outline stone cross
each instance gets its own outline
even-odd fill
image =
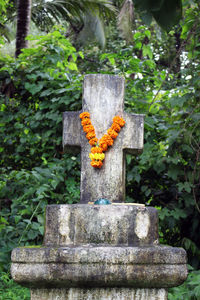
[[[86,204],[101,198],[106,198],[114,202],[124,202],[125,198],[125,153],[137,154],[143,150],[143,133],[144,115],[130,114],[126,113],[123,108],[124,88],[124,77],[101,74],[85,75],[83,93],[82,110],[77,112],[64,112],[63,119],[63,146],[65,151],[79,149],[81,152],[81,197],[80,202]],[[88,111],[98,139],[99,139],[106,133],[108,128],[111,126],[113,117],[117,115],[123,117],[126,123],[115,140],[113,146],[109,147],[109,150],[105,152],[105,158],[101,169],[96,169],[91,166],[89,155],[91,147],[83,131],[79,114],[84,111]]]

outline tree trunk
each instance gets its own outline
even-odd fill
[[[31,13],[31,0],[18,0],[17,7],[17,24],[16,43],[16,48],[15,57],[19,57],[17,56],[21,53],[21,49],[29,47],[28,46],[28,41],[25,40],[26,36],[28,35],[30,23]]]

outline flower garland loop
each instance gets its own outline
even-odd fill
[[[86,138],[89,140],[89,144],[92,146],[90,155],[89,156],[91,160],[91,166],[95,168],[100,168],[102,167],[105,156],[104,152],[108,151],[108,147],[112,146],[114,142],[114,140],[118,135],[121,129],[125,124],[125,123],[124,119],[119,116],[115,116],[113,119],[113,122],[111,126],[107,131],[107,134],[104,134],[101,139],[97,140],[94,127],[92,124],[90,118],[90,113],[88,112],[84,112],[80,114],[81,123],[83,128],[83,130],[86,134]]]

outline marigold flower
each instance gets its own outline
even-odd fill
[[[96,137],[94,138],[93,138],[89,140],[89,144],[92,146],[95,146],[97,144],[98,140]]]
[[[103,152],[107,151],[108,147],[107,141],[105,141],[102,137],[99,141],[99,147],[102,148]]]
[[[108,146],[112,146],[113,144],[113,139],[107,134],[105,134],[101,139],[100,141],[106,142]]]
[[[116,123],[121,127],[123,127],[125,123],[124,119],[119,116],[115,116],[113,119],[113,122]]]
[[[107,143],[105,141],[101,141],[100,143],[99,141],[99,146],[102,148],[103,152],[107,151],[108,147]]]
[[[118,135],[118,133],[114,130],[111,128],[110,127],[107,131],[108,135],[112,138],[115,139]]]
[[[101,147],[92,147],[91,149],[91,153],[102,153],[103,151]]]
[[[83,126],[83,131],[87,133],[92,131],[96,131],[95,130],[93,125],[87,125]]]
[[[91,138],[95,138],[95,131],[89,131],[86,136],[88,140],[93,139]]]
[[[92,160],[91,162],[91,166],[95,168],[101,168],[103,164],[101,160],[97,161],[96,160]]]
[[[98,153],[99,157],[100,160],[104,160],[105,158],[105,154],[103,153]]]
[[[90,113],[88,112],[84,112],[82,113],[78,116],[82,119],[86,118],[90,118]]]
[[[113,130],[119,133],[121,129],[121,128],[118,124],[114,122],[111,127]]]
[[[89,125],[91,125],[92,124],[90,119],[88,118],[84,118],[81,122],[82,126]]]
[[[89,156],[91,160],[102,160],[100,161],[104,160],[105,156],[105,154],[103,153],[93,153],[95,154],[91,153],[90,152]]]

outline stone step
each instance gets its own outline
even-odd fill
[[[186,254],[183,249],[163,246],[147,247],[94,247],[90,246],[66,247],[17,248],[12,251],[12,264],[11,271],[13,279],[21,285],[36,287],[68,287],[122,287],[165,288],[179,285],[187,278]]]

